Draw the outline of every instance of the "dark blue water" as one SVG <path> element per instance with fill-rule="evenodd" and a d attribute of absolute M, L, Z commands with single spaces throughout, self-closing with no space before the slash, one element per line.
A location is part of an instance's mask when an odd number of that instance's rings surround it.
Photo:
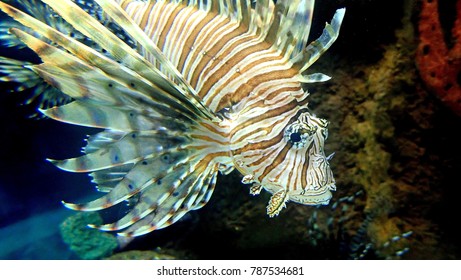
<path fill-rule="evenodd" d="M 59 233 L 58 227 L 65 217 L 72 215 L 72 211 L 65 209 L 59 201 L 64 200 L 81 199 L 93 191 L 87 175 L 66 173 L 60 171 L 50 163 L 45 158 L 63 158 L 71 151 L 77 156 L 85 136 L 89 132 L 79 127 L 64 125 L 52 120 L 39 120 L 29 117 L 36 109 L 32 106 L 24 106 L 20 105 L 30 93 L 10 93 L 11 88 L 3 82 L 0 97 L 0 125 L 2 129 L 0 156 L 0 259 L 63 259 L 74 258 L 66 245 L 62 243 Z M 26 50 L 16 51 L 1 47 L 0 52 L 1 56 L 15 57 L 29 59 L 34 59 L 33 55 Z M 79 185 L 88 187 L 88 189 L 75 187 Z"/>
<path fill-rule="evenodd" d="M 72 211 L 65 209 L 59 201 L 64 200 L 70 201 L 84 197 L 93 190 L 88 177 L 83 174 L 68 174 L 60 171 L 50 163 L 45 158 L 63 158 L 65 154 L 72 150 L 76 155 L 81 147 L 85 131 L 77 127 L 62 125 L 54 121 L 29 119 L 24 113 L 27 111 L 16 102 L 18 97 L 3 91 L 0 95 L 0 126 L 3 132 L 1 137 L 0 164 L 0 259 L 53 259 L 70 258 L 69 252 L 61 242 L 58 233 L 58 226 L 65 217 L 71 215 Z M 88 189 L 75 187 L 79 185 L 88 187 Z"/>

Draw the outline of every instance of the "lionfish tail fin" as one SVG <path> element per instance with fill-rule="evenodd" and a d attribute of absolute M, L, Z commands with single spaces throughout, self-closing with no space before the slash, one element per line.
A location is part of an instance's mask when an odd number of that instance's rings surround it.
<path fill-rule="evenodd" d="M 0 1 L 0 9 L 41 36 L 36 37 L 22 30 L 14 28 L 10 31 L 41 57 L 42 64 L 26 66 L 50 84 L 71 98 L 71 103 L 42 110 L 44 115 L 57 120 L 82 126 L 101 128 L 102 132 L 89 137 L 82 156 L 63 160 L 49 160 L 61 169 L 73 172 L 89 172 L 98 187 L 105 195 L 93 201 L 81 204 L 62 202 L 67 208 L 84 211 L 98 211 L 127 200 L 131 206 L 131 210 L 117 222 L 96 227 L 105 230 L 125 230 L 121 235 L 136 236 L 165 227 L 177 221 L 187 212 L 202 207 L 209 199 L 214 188 L 217 172 L 221 167 L 216 157 L 225 157 L 226 151 L 216 150 L 226 139 L 217 132 L 216 121 L 220 119 L 202 104 L 184 78 L 171 66 L 163 55 L 130 20 L 122 10 L 111 1 L 97 1 L 106 14 L 122 26 L 144 48 L 162 62 L 162 71 L 95 19 L 83 11 L 79 6 L 68 0 L 53 1 L 43 0 L 77 30 L 109 53 L 103 53 Z"/>

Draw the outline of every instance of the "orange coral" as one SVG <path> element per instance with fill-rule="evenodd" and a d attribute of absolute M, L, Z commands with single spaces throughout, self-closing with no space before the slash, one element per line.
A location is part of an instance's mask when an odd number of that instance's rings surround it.
<path fill-rule="evenodd" d="M 456 5 L 457 15 L 452 31 L 453 47 L 449 48 L 445 42 L 442 28 L 439 17 L 438 6 L 438 0 L 423 0 L 422 5 L 419 24 L 419 44 L 416 56 L 416 59 L 421 77 L 429 89 L 433 91 L 443 102 L 457 114 L 461 117 L 461 0 L 458 0 Z"/>

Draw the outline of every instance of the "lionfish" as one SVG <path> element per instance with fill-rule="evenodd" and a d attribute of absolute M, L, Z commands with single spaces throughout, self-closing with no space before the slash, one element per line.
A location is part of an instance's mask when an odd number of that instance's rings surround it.
<path fill-rule="evenodd" d="M 251 184 L 250 193 L 257 196 L 263 188 L 271 194 L 266 213 L 271 217 L 277 216 L 289 200 L 306 205 L 327 205 L 336 187 L 329 160 L 324 151 L 324 143 L 328 135 L 328 121 L 317 117 L 308 110 L 308 94 L 301 84 L 326 81 L 331 77 L 320 73 L 302 75 L 332 44 L 338 36 L 345 9 L 338 9 L 318 39 L 307 45 L 315 0 L 257 0 L 96 0 L 92 1 L 42 0 L 44 6 L 68 28 L 59 28 L 0 1 L 0 9 L 19 23 L 8 30 L 39 56 L 42 64 L 26 63 L 21 69 L 41 78 L 53 89 L 62 93 L 70 101 L 40 109 L 45 116 L 66 123 L 103 129 L 98 133 L 89 137 L 80 157 L 50 161 L 63 170 L 74 172 L 88 172 L 104 196 L 84 204 L 62 203 L 70 209 L 86 211 L 101 210 L 128 200 L 134 201 L 132 208 L 116 222 L 93 227 L 108 231 L 116 231 L 123 236 L 137 236 L 172 225 L 189 211 L 201 208 L 209 201 L 215 187 L 218 171 L 225 175 L 236 169 L 243 175 L 242 184 Z M 3 80 L 24 82 L 23 76 L 15 78 L 13 70 L 3 69 L 8 75 Z M 18 61 L 10 60 L 13 66 Z"/>

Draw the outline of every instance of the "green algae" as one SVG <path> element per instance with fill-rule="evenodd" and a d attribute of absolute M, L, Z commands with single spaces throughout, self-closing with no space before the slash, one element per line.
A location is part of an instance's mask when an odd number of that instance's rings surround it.
<path fill-rule="evenodd" d="M 118 243 L 116 237 L 112 235 L 86 226 L 89 224 L 93 224 L 98 225 L 102 224 L 102 219 L 97 212 L 82 212 L 69 217 L 60 225 L 60 231 L 63 241 L 68 245 L 70 250 L 74 252 L 81 259 L 89 260 L 100 259 L 112 255 L 114 251 L 118 248 Z"/>

